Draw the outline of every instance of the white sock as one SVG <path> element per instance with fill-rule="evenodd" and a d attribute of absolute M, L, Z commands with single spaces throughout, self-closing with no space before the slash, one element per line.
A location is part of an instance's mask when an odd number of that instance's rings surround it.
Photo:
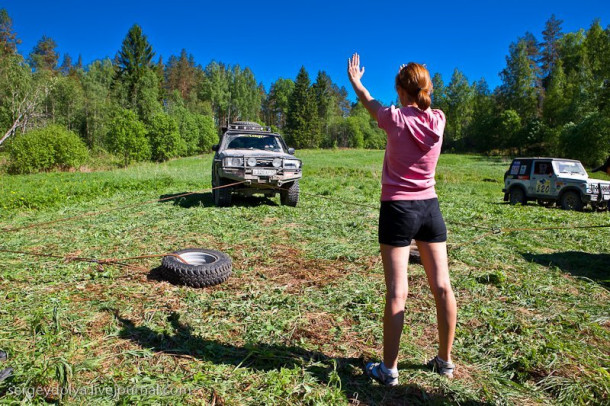
<path fill-rule="evenodd" d="M 387 366 L 383 363 L 385 362 L 381 362 L 380 366 L 383 372 L 387 374 L 394 375 L 398 373 L 398 369 L 396 368 L 391 369 L 386 367 Z"/>
<path fill-rule="evenodd" d="M 446 364 L 450 363 L 449 362 L 442 359 L 441 357 L 437 356 L 437 359 L 443 363 Z"/>

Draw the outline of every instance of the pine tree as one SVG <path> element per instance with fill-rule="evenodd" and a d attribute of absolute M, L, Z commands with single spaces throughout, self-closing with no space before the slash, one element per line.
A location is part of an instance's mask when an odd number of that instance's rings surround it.
<path fill-rule="evenodd" d="M 542 33 L 543 35 L 543 40 L 540 44 L 541 50 L 540 54 L 541 72 L 543 79 L 543 84 L 546 90 L 548 83 L 548 78 L 560 57 L 559 50 L 559 41 L 562 35 L 561 28 L 562 21 L 556 18 L 554 14 L 545 22 L 545 28 Z"/>
<path fill-rule="evenodd" d="M 17 53 L 17 45 L 22 42 L 17 38 L 15 33 L 12 28 L 12 20 L 8 14 L 6 9 L 2 8 L 0 11 L 0 57 L 7 55 L 13 55 Z"/>
<path fill-rule="evenodd" d="M 178 90 L 181 96 L 184 100 L 188 100 L 192 91 L 195 90 L 198 83 L 197 70 L 193 55 L 187 54 L 186 50 L 183 48 L 179 57 L 174 56 L 170 56 L 166 69 L 167 87 L 168 91 Z"/>
<path fill-rule="evenodd" d="M 151 46 L 148 42 L 147 37 L 143 34 L 140 26 L 136 24 L 131 27 L 122 43 L 122 46 L 115 59 L 117 70 L 117 77 L 125 87 L 127 94 L 125 95 L 129 105 L 135 104 L 138 93 L 138 89 L 137 85 L 152 66 L 152 60 L 154 53 Z"/>
<path fill-rule="evenodd" d="M 323 71 L 319 71 L 315 82 L 312 87 L 312 89 L 317 105 L 317 112 L 319 127 L 318 132 L 324 136 L 328 134 L 328 129 L 335 111 L 334 111 L 333 107 L 335 103 L 335 97 L 332 86 L 333 84 L 331 78 Z"/>
<path fill-rule="evenodd" d="M 29 56 L 32 67 L 38 71 L 42 70 L 53 71 L 57 67 L 59 55 L 56 51 L 57 44 L 51 37 L 43 36 L 38 42 Z"/>
<path fill-rule="evenodd" d="M 289 141 L 297 148 L 317 148 L 320 144 L 321 138 L 318 131 L 318 124 L 317 107 L 315 101 L 315 96 L 310 86 L 310 79 L 305 67 L 301 67 L 299 72 L 295 81 L 295 87 L 289 100 L 289 106 L 286 127 Z"/>
<path fill-rule="evenodd" d="M 60 67 L 60 72 L 64 75 L 68 75 L 73 69 L 72 60 L 69 54 L 67 52 L 64 56 L 62 63 Z"/>

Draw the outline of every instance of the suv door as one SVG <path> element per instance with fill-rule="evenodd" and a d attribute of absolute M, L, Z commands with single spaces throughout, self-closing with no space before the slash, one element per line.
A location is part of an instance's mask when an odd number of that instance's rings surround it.
<path fill-rule="evenodd" d="M 532 172 L 530 186 L 529 184 L 528 194 L 541 198 L 555 198 L 555 182 L 556 178 L 554 174 L 551 160 L 535 160 L 534 163 Z"/>

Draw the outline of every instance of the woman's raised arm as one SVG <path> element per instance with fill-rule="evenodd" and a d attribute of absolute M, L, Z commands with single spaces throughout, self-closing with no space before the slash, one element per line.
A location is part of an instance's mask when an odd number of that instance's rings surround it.
<path fill-rule="evenodd" d="M 361 79 L 365 71 L 364 67 L 360 68 L 360 56 L 355 52 L 348 60 L 348 76 L 354 90 L 358 98 L 374 119 L 377 120 L 377 112 L 382 105 L 370 95 L 369 91 L 364 86 L 361 82 Z"/>

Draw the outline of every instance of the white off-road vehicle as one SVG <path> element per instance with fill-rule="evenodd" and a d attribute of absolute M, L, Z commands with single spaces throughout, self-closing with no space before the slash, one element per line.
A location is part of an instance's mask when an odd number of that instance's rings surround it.
<path fill-rule="evenodd" d="M 221 137 L 219 144 L 212 146 L 215 153 L 212 166 L 212 187 L 216 187 L 241 182 L 237 185 L 213 190 L 214 203 L 218 206 L 230 206 L 232 199 L 232 194 L 237 193 L 246 195 L 259 194 L 274 196 L 279 193 L 281 204 L 295 207 L 299 198 L 299 180 L 302 176 L 302 161 L 294 156 L 295 149 L 288 148 L 280 134 L 274 133 L 268 128 L 252 122 L 236 122 L 228 126 Z"/>
<path fill-rule="evenodd" d="M 587 173 L 580 161 L 557 158 L 543 158 L 532 157 L 528 158 L 515 158 L 512 162 L 509 169 L 504 176 L 504 200 L 514 204 L 524 204 L 528 201 L 536 201 L 543 206 L 551 206 L 556 203 L 565 210 L 581 210 L 589 203 L 594 209 L 607 210 L 610 197 L 610 182 L 596 179 L 589 178 Z"/>

